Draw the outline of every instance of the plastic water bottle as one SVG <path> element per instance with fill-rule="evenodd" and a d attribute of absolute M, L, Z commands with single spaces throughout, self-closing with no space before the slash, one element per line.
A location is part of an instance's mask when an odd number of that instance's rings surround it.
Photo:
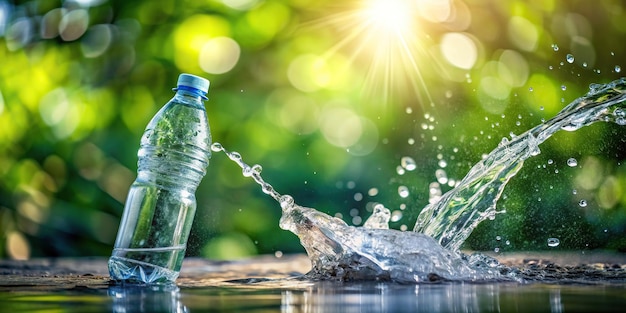
<path fill-rule="evenodd" d="M 195 192 L 206 172 L 210 156 L 211 134 L 204 104 L 210 81 L 197 76 L 182 73 L 178 79 L 176 94 L 152 119 L 147 126 L 143 135 L 138 153 L 138 174 L 129 191 L 113 251 L 108 263 L 109 270 L 112 280 L 134 283 L 173 283 L 179 274 L 196 208 Z"/>

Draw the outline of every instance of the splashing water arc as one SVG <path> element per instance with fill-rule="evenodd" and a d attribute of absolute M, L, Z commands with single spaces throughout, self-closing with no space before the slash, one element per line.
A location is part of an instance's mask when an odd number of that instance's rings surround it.
<path fill-rule="evenodd" d="M 389 229 L 389 210 L 382 205 L 376 207 L 371 217 L 360 227 L 350 226 L 340 219 L 315 210 L 297 205 L 291 196 L 278 193 L 261 176 L 261 167 L 257 165 L 250 166 L 244 163 L 239 153 L 227 151 L 221 144 L 215 143 L 211 149 L 216 152 L 223 152 L 242 168 L 244 176 L 253 178 L 263 191 L 281 204 L 282 212 L 279 227 L 297 234 L 311 261 L 312 269 L 306 276 L 315 279 L 382 279 L 403 282 L 416 282 L 437 280 L 441 278 L 452 280 L 496 280 L 515 279 L 513 272 L 498 264 L 497 260 L 478 254 L 468 256 L 459 252 L 459 248 L 478 224 L 496 213 L 496 204 L 506 184 L 521 168 L 525 160 L 540 153 L 539 145 L 559 130 L 573 131 L 599 121 L 611 122 L 626 126 L 626 77 L 605 85 L 593 84 L 586 95 L 573 101 L 553 118 L 511 139 L 503 138 L 500 144 L 485 158 L 472 167 L 468 173 L 456 187 L 442 196 L 438 202 L 427 205 L 419 214 L 413 233 Z"/>
<path fill-rule="evenodd" d="M 503 138 L 500 144 L 485 158 L 472 167 L 468 173 L 458 185 L 441 197 L 439 201 L 428 205 L 419 214 L 414 230 L 433 237 L 443 246 L 452 250 L 458 250 L 463 243 L 478 224 L 496 213 L 496 203 L 509 180 L 521 169 L 525 160 L 540 153 L 538 145 L 546 140 L 559 130 L 573 131 L 599 121 L 614 122 L 620 125 L 626 125 L 626 114 L 624 102 L 626 98 L 626 77 L 605 85 L 591 84 L 589 93 L 571 103 L 551 119 L 511 139 Z"/>

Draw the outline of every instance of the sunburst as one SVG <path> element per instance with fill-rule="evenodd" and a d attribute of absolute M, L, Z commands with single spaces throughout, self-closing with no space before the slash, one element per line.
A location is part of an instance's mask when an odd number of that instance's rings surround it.
<path fill-rule="evenodd" d="M 332 13 L 323 18 L 314 20 L 306 24 L 307 27 L 329 27 L 337 32 L 338 41 L 324 53 L 324 57 L 329 57 L 336 53 L 343 53 L 348 56 L 350 66 L 363 68 L 365 72 L 363 87 L 363 92 L 368 95 L 374 94 L 382 96 L 384 101 L 388 102 L 397 96 L 417 96 L 421 103 L 432 103 L 431 97 L 422 74 L 421 64 L 420 60 L 428 57 L 427 49 L 428 37 L 421 28 L 418 7 L 418 1 L 400 0 L 363 0 L 356 2 L 352 2 L 344 7 L 331 9 Z"/>

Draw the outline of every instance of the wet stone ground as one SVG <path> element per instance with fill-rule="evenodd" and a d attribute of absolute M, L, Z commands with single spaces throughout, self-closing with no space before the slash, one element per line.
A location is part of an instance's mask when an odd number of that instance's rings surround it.
<path fill-rule="evenodd" d="M 500 262 L 504 274 L 510 273 L 528 283 L 538 282 L 552 284 L 626 284 L 626 254 L 602 253 L 585 254 L 573 253 L 518 253 L 503 255 L 494 255 Z M 186 258 L 177 285 L 181 287 L 225 286 L 230 287 L 270 284 L 274 288 L 302 285 L 306 280 L 301 277 L 311 268 L 307 255 L 297 254 L 277 258 L 273 256 L 261 256 L 249 259 L 228 261 L 213 261 L 197 258 Z M 108 288 L 111 284 L 108 274 L 105 258 L 90 258 L 35 259 L 26 261 L 0 260 L 0 291 L 53 290 L 68 290 L 84 288 L 95 289 Z"/>
<path fill-rule="evenodd" d="M 0 291 L 56 290 L 83 288 L 96 289 L 107 288 L 114 283 L 110 281 L 107 266 L 107 258 L 77 258 L 35 259 L 26 261 L 0 260 Z M 286 279 L 302 276 L 310 267 L 308 259 L 305 255 L 284 256 L 279 259 L 272 256 L 261 256 L 250 259 L 227 261 L 213 261 L 197 258 L 188 258 L 184 261 L 181 273 L 176 283 L 181 287 L 208 286 L 231 286 L 254 281 Z"/>
<path fill-rule="evenodd" d="M 575 253 L 561 253 L 563 254 L 547 255 L 536 254 L 534 255 L 512 255 L 508 257 L 499 258 L 500 263 L 509 267 L 511 272 L 526 282 L 560 283 L 558 284 L 577 283 L 591 284 L 598 283 L 626 283 L 626 255 L 607 253 L 598 253 L 591 255 L 586 255 Z"/>

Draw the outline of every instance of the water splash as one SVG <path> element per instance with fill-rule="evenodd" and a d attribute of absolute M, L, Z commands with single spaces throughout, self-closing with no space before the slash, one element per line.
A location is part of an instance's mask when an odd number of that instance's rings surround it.
<path fill-rule="evenodd" d="M 442 196 L 438 186 L 430 186 L 430 203 L 419 214 L 413 233 L 389 229 L 390 211 L 382 205 L 375 206 L 372 216 L 360 227 L 350 226 L 340 219 L 315 210 L 297 205 L 291 196 L 278 193 L 261 176 L 261 167 L 257 165 L 250 166 L 243 162 L 240 153 L 227 151 L 219 142 L 210 147 L 215 152 L 223 152 L 241 167 L 244 176 L 251 177 L 261 186 L 263 191 L 279 202 L 283 213 L 280 220 L 280 227 L 297 235 L 311 260 L 312 269 L 308 277 L 314 279 L 384 279 L 402 282 L 417 282 L 443 279 L 472 280 L 511 279 L 511 271 L 492 258 L 478 254 L 467 256 L 459 252 L 459 248 L 476 226 L 485 219 L 494 217 L 496 213 L 496 204 L 506 184 L 521 168 L 525 159 L 540 154 L 539 145 L 559 130 L 573 131 L 598 121 L 613 122 L 625 126 L 626 79 L 621 79 L 605 85 L 592 85 L 588 94 L 576 100 L 566 107 L 555 117 L 510 140 L 504 140 L 485 158 L 473 167 L 462 181 L 456 183 L 456 187 Z M 549 246 L 558 246 L 558 238 L 549 238 Z"/>
<path fill-rule="evenodd" d="M 613 122 L 625 126 L 624 111 L 626 96 L 626 77 L 605 85 L 592 84 L 588 94 L 572 102 L 553 118 L 510 140 L 505 140 L 483 160 L 474 165 L 459 184 L 440 198 L 437 202 L 429 204 L 419 214 L 414 230 L 433 237 L 444 247 L 453 250 L 458 250 L 476 226 L 485 219 L 496 216 L 496 203 L 509 180 L 521 169 L 525 160 L 540 153 L 538 145 L 546 140 L 559 130 L 573 131 L 598 121 Z"/>
<path fill-rule="evenodd" d="M 372 216 L 360 227 L 349 226 L 342 220 L 313 209 L 297 205 L 291 196 L 278 194 L 273 187 L 262 178 L 260 170 L 252 171 L 250 177 L 261 186 L 263 191 L 278 201 L 282 209 L 282 214 L 279 224 L 281 228 L 290 231 L 298 236 L 312 263 L 312 269 L 306 276 L 311 279 L 366 280 L 388 280 L 411 283 L 444 279 L 473 280 L 506 279 L 500 273 L 504 267 L 499 265 L 496 260 L 485 256 L 474 256 L 468 257 L 456 251 L 445 249 L 429 236 L 423 234 L 389 229 L 390 211 L 381 204 L 375 206 Z M 223 152 L 241 167 L 245 174 L 251 168 L 261 168 L 257 165 L 250 166 L 243 161 L 239 153 L 226 150 L 220 143 L 214 143 L 211 148 L 215 152 Z"/>

